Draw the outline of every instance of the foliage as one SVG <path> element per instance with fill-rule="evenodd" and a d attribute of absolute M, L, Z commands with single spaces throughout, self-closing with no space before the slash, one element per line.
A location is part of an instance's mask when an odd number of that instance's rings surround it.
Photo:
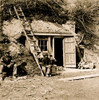
<path fill-rule="evenodd" d="M 13 5 L 18 5 L 16 6 L 20 5 L 22 7 L 25 14 L 28 19 L 31 19 L 28 17 L 36 18 L 34 19 L 39 19 L 52 22 L 61 24 L 66 22 L 68 19 L 68 17 L 66 13 L 64 16 L 63 12 L 63 8 L 62 7 L 58 5 L 58 3 L 62 4 L 62 2 L 58 1 L 60 2 L 56 3 L 55 0 L 51 1 L 52 0 L 27 0 L 29 1 L 25 0 L 25 2 L 18 2 L 11 4 L 10 2 L 10 4 L 8 3 L 4 4 L 3 8 L 2 6 L 2 16 L 3 20 L 9 20 L 11 17 L 11 15 L 9 13 L 9 8 L 11 9 L 13 13 L 12 17 L 16 17 L 15 16 L 15 13 L 12 8 L 13 8 Z"/>
<path fill-rule="evenodd" d="M 12 17 L 15 17 L 15 13 L 12 8 L 13 8 L 13 5 L 21 5 L 21 7 L 22 7 L 25 14 L 27 18 L 27 19 L 31 20 L 35 19 L 39 19 L 52 22 L 62 24 L 66 23 L 67 20 L 72 20 L 76 22 L 76 29 L 82 31 L 83 33 L 87 33 L 88 35 L 91 34 L 91 36 L 94 32 L 94 30 L 92 30 L 92 28 L 99 20 L 99 3 L 98 1 L 94 2 L 93 2 L 86 0 L 81 1 L 77 0 L 78 1 L 74 3 L 76 4 L 70 5 L 72 4 L 67 4 L 69 3 L 65 0 L 16 0 L 16 2 L 12 4 L 11 5 L 11 1 L 10 4 L 5 4 L 5 6 L 3 6 L 2 13 L 3 14 L 2 17 L 4 20 L 7 20 L 11 18 L 11 16 L 10 16 L 8 8 L 10 8 L 11 9 L 13 13 Z"/>
<path fill-rule="evenodd" d="M 77 22 L 77 27 L 81 29 L 79 30 L 84 30 L 85 33 L 93 33 L 93 30 L 91 30 L 91 26 L 93 26 L 95 24 L 96 20 L 99 15 L 98 16 L 99 12 L 99 3 L 95 2 L 93 3 L 86 1 L 82 2 L 78 1 L 78 3 L 77 1 L 74 9 L 71 9 L 73 10 L 69 13 L 71 14 L 70 17 L 73 17 L 71 18 Z"/>

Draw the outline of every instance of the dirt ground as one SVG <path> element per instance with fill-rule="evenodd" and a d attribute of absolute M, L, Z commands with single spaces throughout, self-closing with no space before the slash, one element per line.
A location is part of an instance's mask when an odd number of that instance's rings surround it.
<path fill-rule="evenodd" d="M 5 81 L 1 81 L 0 84 L 0 100 L 99 100 L 99 82 L 99 77 L 95 78 L 86 79 L 82 80 L 69 81 L 63 82 L 65 81 L 60 81 L 59 79 L 64 77 L 65 78 L 70 76 L 68 75 L 74 75 L 75 73 L 75 77 L 78 74 L 82 73 L 80 72 L 76 72 L 76 75 L 75 72 L 73 72 L 71 73 L 73 74 L 69 73 L 63 75 L 59 75 L 51 77 L 35 76 L 36 77 L 26 79 L 26 77 L 19 78 L 11 81 L 12 80 L 6 79 Z M 87 72 L 84 72 L 84 74 L 89 73 L 94 73 L 91 71 Z"/>

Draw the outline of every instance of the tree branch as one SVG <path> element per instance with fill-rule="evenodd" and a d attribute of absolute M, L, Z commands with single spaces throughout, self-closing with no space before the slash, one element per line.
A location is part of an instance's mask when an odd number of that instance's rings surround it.
<path fill-rule="evenodd" d="M 76 18 L 76 20 L 78 20 L 82 25 L 86 32 L 89 33 L 86 27 L 83 22 L 79 19 Z"/>

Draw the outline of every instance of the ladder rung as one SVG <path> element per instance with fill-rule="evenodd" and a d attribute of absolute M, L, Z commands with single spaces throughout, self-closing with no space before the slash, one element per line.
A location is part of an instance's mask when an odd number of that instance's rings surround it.
<path fill-rule="evenodd" d="M 34 50 L 39 51 L 38 47 L 35 47 L 34 45 Z"/>
<path fill-rule="evenodd" d="M 23 15 L 19 15 L 19 17 L 23 17 L 24 19 L 24 16 Z"/>
<path fill-rule="evenodd" d="M 42 52 L 38 49 L 34 49 L 34 52 L 40 53 Z"/>
<path fill-rule="evenodd" d="M 21 13 L 23 12 L 19 10 L 21 9 L 17 9 L 18 14 L 19 13 Z"/>
<path fill-rule="evenodd" d="M 41 51 L 37 51 L 37 53 L 41 53 Z"/>
<path fill-rule="evenodd" d="M 34 49 L 34 51 L 38 53 L 39 51 L 40 53 L 39 49 Z"/>
<path fill-rule="evenodd" d="M 33 47 L 38 47 L 36 48 L 40 47 L 36 45 Z"/>
<path fill-rule="evenodd" d="M 21 7 L 19 7 L 19 10 L 22 11 Z"/>
<path fill-rule="evenodd" d="M 30 40 L 28 41 L 32 42 L 31 45 L 37 47 L 36 43 L 34 41 L 34 43 Z"/>
<path fill-rule="evenodd" d="M 35 49 L 37 46 L 38 48 L 38 46 L 34 44 Z"/>
<path fill-rule="evenodd" d="M 23 28 L 29 31 L 30 31 L 30 32 L 27 33 L 31 34 L 31 31 L 32 30 L 28 27 L 25 27 Z"/>
<path fill-rule="evenodd" d="M 25 30 L 27 34 L 31 34 L 31 31 L 29 30 Z"/>
<path fill-rule="evenodd" d="M 33 35 L 32 34 L 28 34 L 27 33 L 28 37 L 33 38 Z"/>
<path fill-rule="evenodd" d="M 36 42 L 36 40 L 32 40 L 32 42 Z"/>
<path fill-rule="evenodd" d="M 28 34 L 29 37 L 33 37 L 33 35 L 32 34 Z"/>
<path fill-rule="evenodd" d="M 34 48 L 39 48 L 39 46 L 34 44 Z"/>
<path fill-rule="evenodd" d="M 18 12 L 19 17 L 20 16 L 24 16 L 22 14 L 22 12 Z"/>
<path fill-rule="evenodd" d="M 26 23 L 22 24 L 25 26 L 29 26 L 29 24 L 24 24 Z"/>
<path fill-rule="evenodd" d="M 33 46 L 35 45 L 31 43 L 31 46 Z"/>
<path fill-rule="evenodd" d="M 29 25 L 30 26 L 28 22 L 24 22 L 24 25 Z"/>
<path fill-rule="evenodd" d="M 29 29 L 31 30 L 29 26 L 30 25 L 23 25 L 24 28 L 26 28 L 26 30 Z"/>
<path fill-rule="evenodd" d="M 31 42 L 36 43 L 36 40 L 30 39 Z"/>
<path fill-rule="evenodd" d="M 24 21 L 24 19 L 20 19 L 20 21 Z"/>
<path fill-rule="evenodd" d="M 22 9 L 20 9 L 20 6 L 15 6 L 17 10 L 18 11 L 22 11 Z"/>

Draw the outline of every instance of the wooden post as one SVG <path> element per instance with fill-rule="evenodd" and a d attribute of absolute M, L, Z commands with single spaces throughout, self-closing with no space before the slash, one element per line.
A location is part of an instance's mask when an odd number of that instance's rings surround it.
<path fill-rule="evenodd" d="M 55 41 L 53 40 L 55 40 L 53 36 L 52 43 L 52 49 L 53 53 L 52 51 L 52 56 L 55 57 L 54 52 L 55 47 L 54 49 L 54 47 L 55 43 L 54 45 Z"/>
<path fill-rule="evenodd" d="M 63 66 L 65 66 L 65 37 L 63 40 Z"/>
<path fill-rule="evenodd" d="M 48 50 L 49 54 L 52 54 L 51 42 L 51 37 L 48 37 Z"/>
<path fill-rule="evenodd" d="M 2 31 L 2 13 L 0 13 L 0 35 L 1 35 Z M 0 6 L 0 12 L 2 11 L 2 6 Z M 0 4 L 2 5 L 2 0 L 1 0 Z"/>

